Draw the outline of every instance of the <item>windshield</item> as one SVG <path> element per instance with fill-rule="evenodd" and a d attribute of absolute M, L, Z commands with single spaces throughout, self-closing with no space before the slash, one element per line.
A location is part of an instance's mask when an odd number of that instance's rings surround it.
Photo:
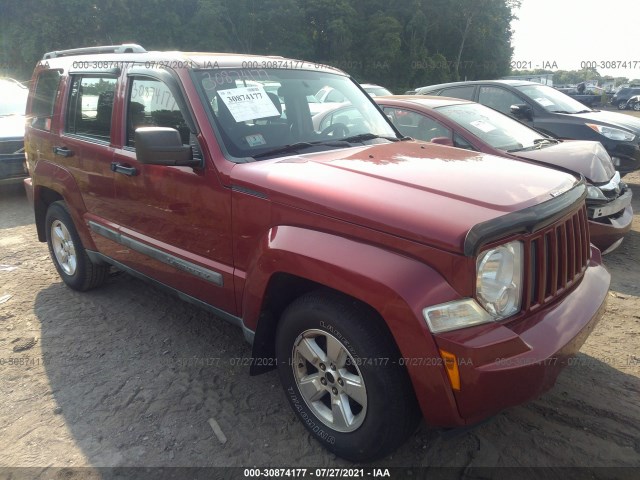
<path fill-rule="evenodd" d="M 200 70 L 196 75 L 213 118 L 215 127 L 227 151 L 231 156 L 244 159 L 248 157 L 261 158 L 287 153 L 294 154 L 303 149 L 305 153 L 372 143 L 386 142 L 398 139 L 394 129 L 367 96 L 346 76 L 327 72 L 286 69 L 264 69 L 258 70 L 242 69 Z M 343 96 L 345 100 L 335 107 L 351 106 L 355 112 L 347 116 L 335 116 L 335 120 L 320 129 L 317 117 L 317 98 L 313 95 L 324 87 L 330 88 Z"/>
<path fill-rule="evenodd" d="M 537 148 L 540 143 L 541 134 L 516 121 L 509 117 L 483 105 L 473 103 L 437 107 L 436 110 L 473 134 L 492 147 L 504 151 Z"/>
<path fill-rule="evenodd" d="M 588 111 L 592 111 L 581 103 L 565 94 L 551 87 L 543 85 L 525 85 L 515 87 L 533 100 L 549 112 L 566 113 L 575 113 Z"/>
<path fill-rule="evenodd" d="M 28 90 L 24 88 L 5 82 L 0 82 L 0 116 L 17 115 L 25 115 L 26 103 L 27 102 Z"/>

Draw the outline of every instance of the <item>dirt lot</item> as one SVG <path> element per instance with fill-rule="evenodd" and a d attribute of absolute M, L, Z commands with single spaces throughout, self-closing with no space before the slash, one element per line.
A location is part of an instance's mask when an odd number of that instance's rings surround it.
<path fill-rule="evenodd" d="M 50 261 L 46 245 L 37 242 L 32 212 L 21 189 L 3 187 L 0 191 L 0 393 L 0 467 L 161 466 L 224 466 L 325 467 L 350 466 L 313 441 L 289 408 L 275 372 L 249 378 L 246 367 L 236 365 L 251 354 L 240 330 L 124 274 L 113 276 L 105 287 L 82 295 L 63 286 Z M 398 452 L 374 465 L 385 466 L 448 466 L 464 472 L 470 467 L 495 466 L 640 466 L 640 217 L 636 215 L 634 229 L 619 249 L 604 259 L 613 276 L 607 314 L 582 349 L 576 364 L 565 370 L 554 389 L 539 399 L 504 412 L 466 432 L 437 430 L 423 425 Z M 626 176 L 634 191 L 634 210 L 640 213 L 640 174 Z M 222 444 L 209 421 L 214 419 L 228 440 Z"/>

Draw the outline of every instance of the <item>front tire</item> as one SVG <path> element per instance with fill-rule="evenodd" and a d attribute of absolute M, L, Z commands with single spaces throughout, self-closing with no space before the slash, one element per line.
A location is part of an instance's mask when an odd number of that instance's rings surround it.
<path fill-rule="evenodd" d="M 365 462 L 380 458 L 390 453 L 403 443 L 419 424 L 420 415 L 407 371 L 398 362 L 399 352 L 383 322 L 376 314 L 354 300 L 329 292 L 318 291 L 307 294 L 294 301 L 285 311 L 278 325 L 276 347 L 279 374 L 287 397 L 294 411 L 314 438 L 335 454 L 352 461 Z"/>
<path fill-rule="evenodd" d="M 640 111 L 640 101 L 636 102 L 633 106 L 633 110 L 636 111 Z"/>
<path fill-rule="evenodd" d="M 64 202 L 59 201 L 51 204 L 48 209 L 45 220 L 46 237 L 50 254 L 57 271 L 66 285 L 75 290 L 84 291 L 100 286 L 107 279 L 109 272 L 109 266 L 93 263 L 86 253 L 74 224 Z"/>

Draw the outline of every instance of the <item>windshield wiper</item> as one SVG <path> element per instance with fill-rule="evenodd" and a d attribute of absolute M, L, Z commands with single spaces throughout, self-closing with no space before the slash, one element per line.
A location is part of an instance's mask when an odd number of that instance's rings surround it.
<path fill-rule="evenodd" d="M 317 146 L 326 146 L 340 148 L 345 147 L 349 147 L 351 143 L 358 142 L 362 142 L 379 138 L 386 139 L 392 141 L 399 141 L 400 139 L 393 137 L 385 137 L 370 133 L 366 133 L 364 134 L 360 134 L 349 137 L 331 140 L 308 142 L 298 142 L 262 152 L 252 156 L 255 159 L 286 153 L 295 152 Z M 408 136 L 406 139 L 410 139 Z"/>
<path fill-rule="evenodd" d="M 537 149 L 542 149 L 543 145 L 552 144 L 556 144 L 560 141 L 555 139 L 549 138 L 539 138 L 533 140 L 534 145 L 532 146 L 518 148 L 507 150 L 508 153 L 517 152 L 530 150 Z"/>
<path fill-rule="evenodd" d="M 380 138 L 395 142 L 399 141 L 400 139 L 393 137 L 389 137 L 381 136 L 371 133 L 364 133 L 362 134 L 354 135 L 350 137 L 340 139 L 338 140 L 351 143 L 358 142 L 362 142 L 375 139 Z"/>
<path fill-rule="evenodd" d="M 543 144 L 550 143 L 555 144 L 559 143 L 559 140 L 551 138 L 539 138 L 533 140 L 534 145 L 537 145 L 542 146 Z"/>
<path fill-rule="evenodd" d="M 300 151 L 309 148 L 319 146 L 326 146 L 339 148 L 350 147 L 349 143 L 341 139 L 329 141 L 300 142 L 294 143 L 256 154 L 252 156 L 255 159 L 261 158 L 269 156 Z"/>
<path fill-rule="evenodd" d="M 273 155 L 277 155 L 283 153 L 296 152 L 308 148 L 315 146 L 315 144 L 308 142 L 299 142 L 297 143 L 291 144 L 280 147 L 257 154 L 252 156 L 254 159 L 261 158 Z"/>
<path fill-rule="evenodd" d="M 593 110 L 584 110 L 576 111 L 572 112 L 563 110 L 554 110 L 556 111 L 551 111 L 551 113 L 573 114 L 589 113 Z"/>

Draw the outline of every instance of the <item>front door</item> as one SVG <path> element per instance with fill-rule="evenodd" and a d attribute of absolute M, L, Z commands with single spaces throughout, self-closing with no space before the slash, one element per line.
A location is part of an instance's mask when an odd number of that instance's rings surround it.
<path fill-rule="evenodd" d="M 122 147 L 114 150 L 113 167 L 115 174 L 115 202 L 118 212 L 119 235 L 115 238 L 124 246 L 118 254 L 116 260 L 171 287 L 230 313 L 237 313 L 233 292 L 230 191 L 220 184 L 216 171 L 206 152 L 201 153 L 191 114 L 182 100 L 180 90 L 161 79 L 148 74 L 129 74 L 126 80 Z M 191 144 L 196 158 L 202 158 L 202 166 L 197 168 L 142 164 L 136 160 L 135 129 L 146 126 L 173 127 L 180 133 L 184 144 Z"/>

